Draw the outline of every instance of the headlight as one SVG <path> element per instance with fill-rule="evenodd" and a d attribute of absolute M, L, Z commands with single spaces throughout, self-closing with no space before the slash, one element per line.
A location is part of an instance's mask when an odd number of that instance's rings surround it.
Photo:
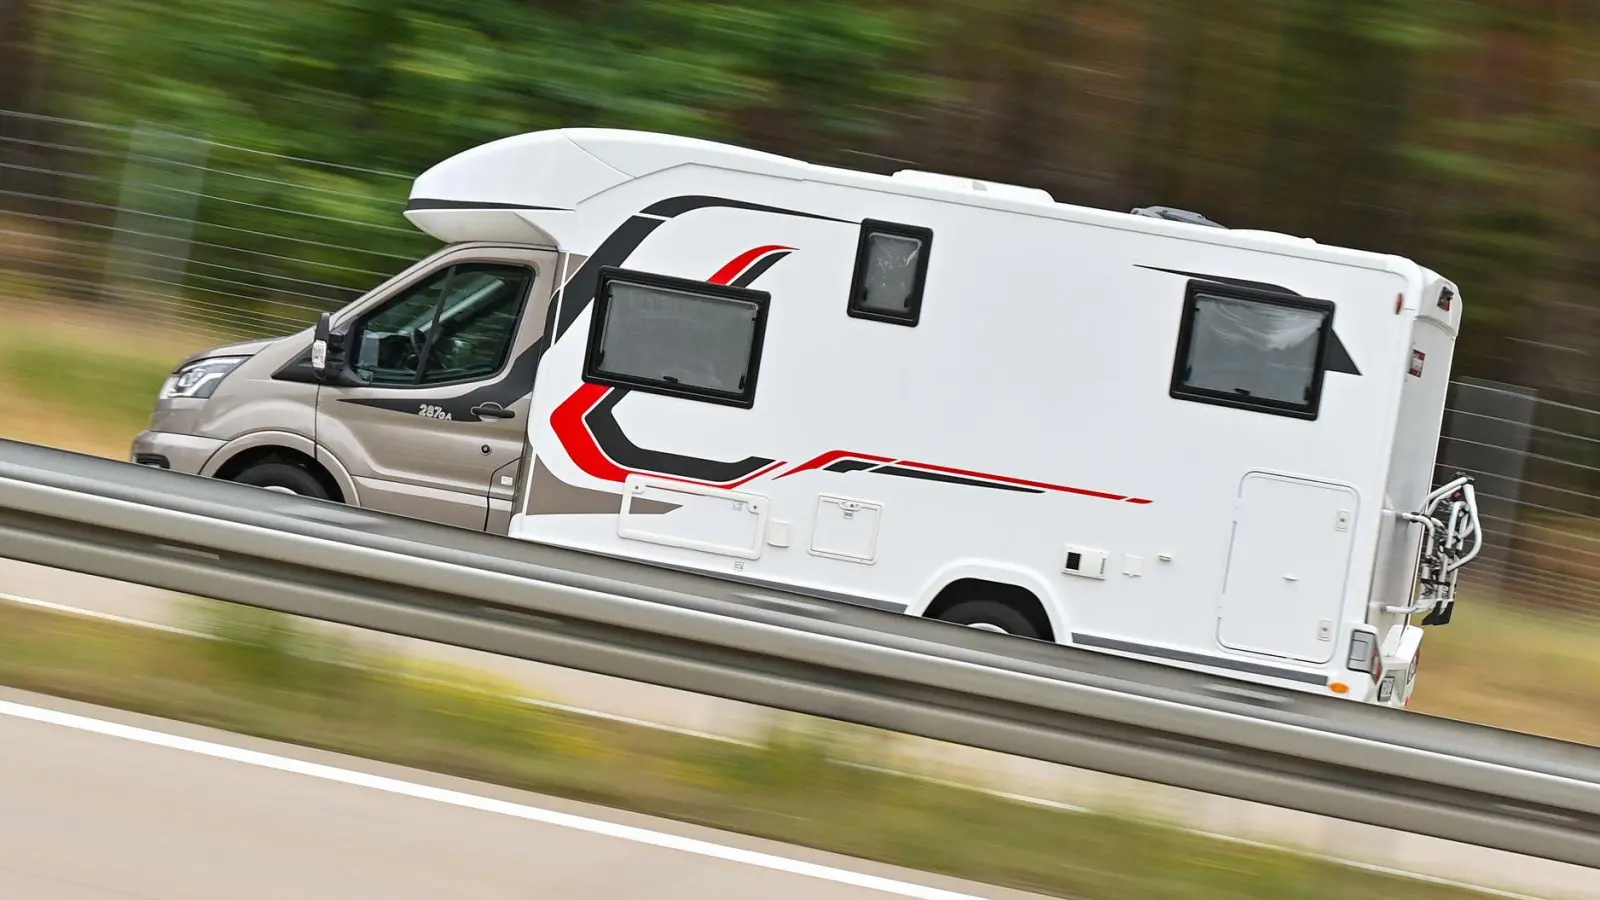
<path fill-rule="evenodd" d="M 248 358 L 246 357 L 219 357 L 200 360 L 184 366 L 167 378 L 159 393 L 160 400 L 177 399 L 202 399 L 209 398 L 226 375 Z"/>

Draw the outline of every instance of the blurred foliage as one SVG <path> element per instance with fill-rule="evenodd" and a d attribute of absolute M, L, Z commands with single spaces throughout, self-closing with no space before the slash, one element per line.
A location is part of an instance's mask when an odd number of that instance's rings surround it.
<path fill-rule="evenodd" d="M 1259 846 L 1220 840 L 1129 817 L 1053 808 L 863 766 L 890 764 L 881 733 L 786 716 L 767 738 L 748 747 L 544 708 L 518 698 L 518 688 L 451 667 L 425 666 L 329 637 L 308 622 L 221 603 L 200 617 L 209 640 L 0 603 L 0 684 L 642 812 L 898 865 L 1080 900 L 1351 900 L 1376 896 L 1398 900 L 1467 900 L 1483 894 L 1374 872 Z"/>

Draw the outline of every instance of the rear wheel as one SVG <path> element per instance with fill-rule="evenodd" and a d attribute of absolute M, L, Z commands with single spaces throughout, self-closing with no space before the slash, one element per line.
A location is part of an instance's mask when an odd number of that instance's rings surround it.
<path fill-rule="evenodd" d="M 1044 637 L 1026 615 L 1009 605 L 998 601 L 986 599 L 962 600 L 938 616 L 939 620 L 984 630 L 1037 639 Z"/>
<path fill-rule="evenodd" d="M 231 480 L 238 483 L 252 485 L 270 490 L 327 500 L 331 499 L 330 493 L 316 476 L 302 467 L 282 462 L 265 462 L 250 466 Z"/>

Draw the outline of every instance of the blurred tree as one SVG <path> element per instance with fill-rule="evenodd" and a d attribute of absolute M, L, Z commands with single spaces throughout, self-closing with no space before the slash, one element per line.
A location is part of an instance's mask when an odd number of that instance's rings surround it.
<path fill-rule="evenodd" d="M 815 149 L 851 144 L 872 130 L 872 106 L 907 89 L 890 59 L 914 45 L 904 34 L 905 15 L 822 0 L 621 1 L 575 5 L 507 0 L 281 0 L 268 11 L 251 0 L 58 0 L 73 12 L 63 27 L 73 51 L 59 60 L 84 74 L 95 86 L 65 98 L 64 107 L 78 117 L 130 126 L 146 120 L 215 140 L 199 233 L 201 259 L 247 249 L 262 271 L 235 275 L 265 292 L 288 276 L 338 287 L 365 287 L 427 245 L 397 215 L 411 176 L 450 154 L 508 134 L 563 125 L 618 126 L 736 139 L 742 127 L 776 148 L 798 140 Z M 296 217 L 292 230 L 280 224 L 284 212 Z"/>
<path fill-rule="evenodd" d="M 42 123 L 34 117 L 40 97 L 39 10 L 34 0 L 0 0 L 0 193 L 10 207 L 32 210 L 41 208 L 40 198 L 50 191 L 51 185 L 39 170 L 44 168 L 37 146 L 43 136 Z"/>

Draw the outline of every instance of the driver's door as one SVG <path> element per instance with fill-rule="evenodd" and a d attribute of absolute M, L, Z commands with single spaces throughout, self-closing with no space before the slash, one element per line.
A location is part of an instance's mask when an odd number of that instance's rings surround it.
<path fill-rule="evenodd" d="M 344 358 L 361 385 L 322 385 L 318 394 L 316 441 L 344 465 L 356 482 L 361 507 L 479 530 L 485 529 L 492 478 L 515 477 L 527 424 L 537 341 L 543 330 L 557 258 L 554 251 L 479 248 L 439 258 L 437 265 L 393 289 L 339 329 L 346 332 Z"/>

